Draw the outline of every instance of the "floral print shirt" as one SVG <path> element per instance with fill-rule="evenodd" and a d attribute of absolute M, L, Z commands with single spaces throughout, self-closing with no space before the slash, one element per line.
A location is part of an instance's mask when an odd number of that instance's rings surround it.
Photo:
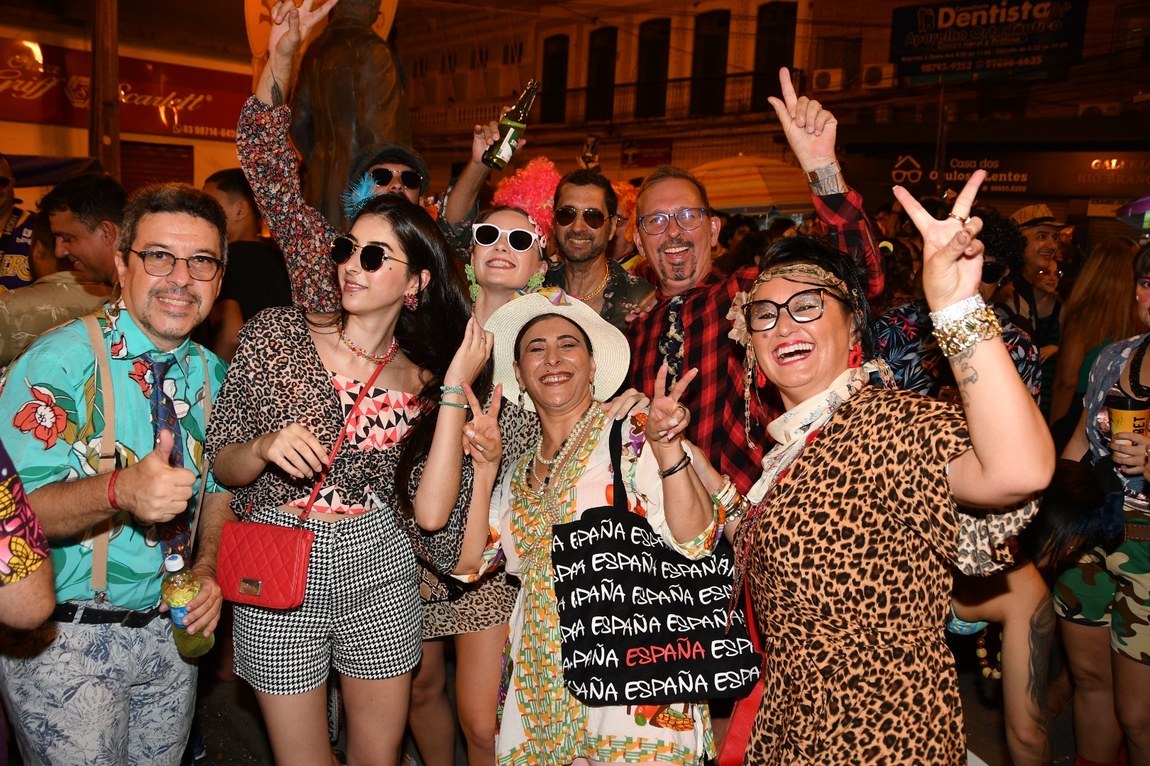
<path fill-rule="evenodd" d="M 929 315 L 930 311 L 925 301 L 918 300 L 890 310 L 873 323 L 878 357 L 886 361 L 892 372 L 899 388 L 915 391 L 929 397 L 954 402 L 959 402 L 956 384 L 949 363 L 938 347 Z M 1042 371 L 1038 348 L 1029 335 L 1009 319 L 1009 314 L 999 307 L 993 307 L 1002 326 L 1003 340 L 1009 354 L 1032 397 L 1038 402 L 1042 381 Z"/>
<path fill-rule="evenodd" d="M 243 106 L 237 127 L 237 148 L 242 168 L 251 187 L 259 208 L 284 256 L 290 278 L 294 304 L 314 312 L 338 311 L 341 306 L 341 294 L 337 283 L 335 266 L 328 256 L 332 242 L 339 232 L 321 213 L 304 200 L 298 174 L 298 158 L 289 138 L 291 111 L 286 105 L 273 108 L 252 96 Z"/>
<path fill-rule="evenodd" d="M 9 367 L 0 389 L 0 439 L 7 448 L 29 493 L 51 483 L 96 476 L 104 427 L 102 397 L 91 346 L 83 323 L 74 321 L 42 336 Z M 153 384 L 150 365 L 139 357 L 145 353 L 164 356 L 130 316 L 122 301 L 103 306 L 96 314 L 111 358 L 116 424 L 116 461 L 120 467 L 132 466 L 154 448 L 154 425 L 150 396 Z M 140 524 L 125 510 L 113 517 L 108 570 L 108 600 L 116 607 L 144 610 L 158 604 L 162 555 L 155 527 Z M 184 451 L 184 466 L 198 474 L 202 461 L 205 421 L 202 400 L 205 373 L 210 374 L 213 397 L 224 379 L 225 364 L 213 354 L 186 340 L 167 355 L 176 359 L 162 385 L 174 403 L 184 440 L 177 446 Z M 51 549 L 58 601 L 94 599 L 91 583 L 92 532 L 88 530 L 73 537 L 53 540 Z M 199 489 L 198 475 L 188 507 L 191 512 Z M 220 491 L 209 473 L 207 491 Z"/>
<path fill-rule="evenodd" d="M 42 565 L 49 555 L 49 546 L 39 521 L 29 505 L 24 488 L 8 453 L 0 443 L 0 585 L 9 585 L 24 579 Z"/>

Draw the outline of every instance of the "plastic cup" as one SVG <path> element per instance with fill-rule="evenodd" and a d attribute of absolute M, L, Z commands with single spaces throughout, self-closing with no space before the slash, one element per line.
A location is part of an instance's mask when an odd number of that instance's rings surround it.
<path fill-rule="evenodd" d="M 1121 396 L 1112 396 L 1107 398 L 1106 403 L 1109 412 L 1111 438 L 1120 433 L 1130 433 L 1145 435 L 1150 424 L 1150 402 Z"/>

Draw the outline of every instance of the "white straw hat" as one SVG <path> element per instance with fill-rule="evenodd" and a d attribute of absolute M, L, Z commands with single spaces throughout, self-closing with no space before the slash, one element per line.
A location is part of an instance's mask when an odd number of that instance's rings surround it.
<path fill-rule="evenodd" d="M 503 385 L 503 396 L 510 401 L 516 401 L 520 393 L 520 387 L 514 373 L 515 342 L 522 328 L 534 319 L 546 315 L 558 315 L 571 321 L 583 330 L 590 340 L 592 357 L 595 361 L 594 386 L 597 398 L 609 398 L 617 392 L 626 378 L 629 369 L 630 351 L 626 337 L 614 326 L 599 316 L 596 311 L 558 288 L 545 288 L 539 291 L 523 295 L 508 302 L 494 312 L 484 327 L 494 335 L 494 362 L 493 383 Z M 526 410 L 536 411 L 529 395 L 524 402 Z"/>

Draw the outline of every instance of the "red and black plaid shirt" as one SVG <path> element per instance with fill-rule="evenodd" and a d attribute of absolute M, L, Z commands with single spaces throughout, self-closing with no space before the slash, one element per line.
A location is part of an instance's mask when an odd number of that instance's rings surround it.
<path fill-rule="evenodd" d="M 758 274 L 757 266 L 748 266 L 721 280 L 712 273 L 685 294 L 680 311 L 683 331 L 683 371 L 698 367 L 699 373 L 681 399 L 692 415 L 686 434 L 710 459 L 712 464 L 729 476 L 740 492 L 746 493 L 759 475 L 764 442 L 770 441 L 765 431 L 753 422 L 755 449 L 750 449 L 744 422 L 745 409 L 742 383 L 744 350 L 727 336 L 733 324 L 726 318 L 736 293 L 749 290 Z M 840 251 L 866 264 L 866 285 L 868 297 L 874 297 L 883 290 L 884 278 L 875 241 L 862 207 L 862 196 L 852 189 L 846 193 L 813 198 L 817 215 L 828 225 L 830 239 Z M 659 292 L 657 306 L 630 326 L 632 347 L 630 385 L 646 394 L 652 392 L 658 370 L 664 360 L 658 346 L 668 327 L 668 297 Z M 769 411 L 762 413 L 763 423 L 778 416 L 777 406 L 764 402 Z"/>

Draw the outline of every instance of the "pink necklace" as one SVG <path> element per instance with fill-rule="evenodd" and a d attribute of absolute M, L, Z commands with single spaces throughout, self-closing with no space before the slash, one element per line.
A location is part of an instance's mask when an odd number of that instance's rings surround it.
<path fill-rule="evenodd" d="M 345 334 L 343 325 L 341 323 L 338 330 L 338 337 L 341 343 L 355 355 L 376 365 L 387 365 L 392 360 L 399 349 L 398 341 L 394 336 L 387 352 L 382 355 L 373 354 L 369 352 L 349 339 Z"/>

